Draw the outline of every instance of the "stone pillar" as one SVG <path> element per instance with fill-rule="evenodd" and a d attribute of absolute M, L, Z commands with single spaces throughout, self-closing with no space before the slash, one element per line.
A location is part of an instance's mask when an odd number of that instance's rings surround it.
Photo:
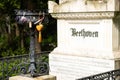
<path fill-rule="evenodd" d="M 59 4 L 59 5 L 54 2 L 50 1 L 48 2 L 49 6 L 49 12 L 51 13 L 52 17 L 57 19 L 57 36 L 58 38 L 57 43 L 58 45 L 49 56 L 50 72 L 51 75 L 53 75 L 57 76 L 57 80 L 75 80 L 75 79 L 88 76 L 104 72 L 120 68 L 120 21 L 120 17 L 119 19 L 120 13 L 119 14 L 120 6 L 120 1 L 118 0 L 61 0 Z"/>

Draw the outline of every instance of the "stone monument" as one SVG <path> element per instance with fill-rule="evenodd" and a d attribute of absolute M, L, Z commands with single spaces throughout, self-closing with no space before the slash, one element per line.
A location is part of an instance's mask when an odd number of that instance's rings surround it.
<path fill-rule="evenodd" d="M 73 80 L 84 77 L 104 72 L 109 71 L 120 68 L 120 21 L 119 15 L 120 7 L 120 1 L 118 0 L 59 0 L 59 4 L 55 3 L 56 2 L 50 1 L 48 2 L 49 8 L 49 12 L 52 16 L 53 18 L 57 19 L 57 35 L 58 43 L 57 41 L 58 46 L 53 50 L 49 56 L 50 72 L 51 75 L 53 75 L 57 76 L 57 80 Z"/>

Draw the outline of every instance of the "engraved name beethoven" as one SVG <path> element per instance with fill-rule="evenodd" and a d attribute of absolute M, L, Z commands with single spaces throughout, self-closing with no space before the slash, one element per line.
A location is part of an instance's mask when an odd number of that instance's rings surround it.
<path fill-rule="evenodd" d="M 81 29 L 80 31 L 77 31 L 76 28 L 70 28 L 70 29 L 72 32 L 72 36 L 75 37 L 79 37 L 77 36 L 85 38 L 88 37 L 98 37 L 98 32 L 96 31 L 85 31 L 85 29 Z"/>

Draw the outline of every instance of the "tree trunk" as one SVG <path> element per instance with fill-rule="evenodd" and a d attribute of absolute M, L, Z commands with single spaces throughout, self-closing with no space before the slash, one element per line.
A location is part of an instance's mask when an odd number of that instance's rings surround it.
<path fill-rule="evenodd" d="M 41 47 L 39 42 L 38 41 L 38 37 L 36 33 L 35 34 L 35 52 L 37 53 L 41 53 Z"/>
<path fill-rule="evenodd" d="M 23 25 L 19 25 L 20 38 L 20 44 L 21 48 L 24 48 L 24 38 L 23 27 L 24 29 Z"/>
<path fill-rule="evenodd" d="M 10 17 L 8 16 L 6 16 L 6 20 L 7 32 L 8 44 L 11 44 L 12 40 L 11 29 L 10 21 Z"/>
<path fill-rule="evenodd" d="M 20 33 L 19 28 L 17 24 L 18 23 L 14 23 L 15 27 L 15 34 L 16 32 L 15 36 L 20 36 Z"/>

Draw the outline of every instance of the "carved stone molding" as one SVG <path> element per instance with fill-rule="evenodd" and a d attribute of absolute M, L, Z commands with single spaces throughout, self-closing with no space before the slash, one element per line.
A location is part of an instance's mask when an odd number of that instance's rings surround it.
<path fill-rule="evenodd" d="M 106 11 L 108 12 L 72 12 L 68 13 L 70 12 L 66 13 L 51 13 L 52 17 L 56 18 L 57 19 L 104 19 L 107 18 L 105 19 L 109 18 L 107 19 L 112 18 L 118 18 L 120 15 L 120 13 L 118 12 L 110 11 Z"/>

